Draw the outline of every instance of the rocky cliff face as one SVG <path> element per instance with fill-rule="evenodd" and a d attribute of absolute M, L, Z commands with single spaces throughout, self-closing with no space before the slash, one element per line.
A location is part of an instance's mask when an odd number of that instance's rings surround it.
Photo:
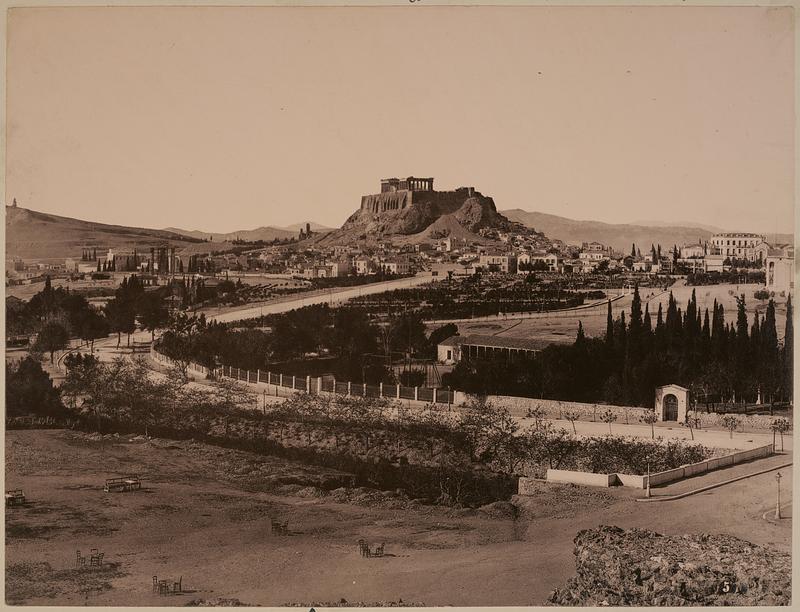
<path fill-rule="evenodd" d="M 647 530 L 603 526 L 596 529 L 580 531 L 575 538 L 576 576 L 570 579 L 564 587 L 553 592 L 548 603 L 556 605 L 590 606 L 605 605 L 617 606 L 786 605 L 791 604 L 791 556 L 726 535 L 700 535 L 666 536 Z"/>
<path fill-rule="evenodd" d="M 342 227 L 344 231 L 358 230 L 370 236 L 381 237 L 392 235 L 410 235 L 422 232 L 443 216 L 450 215 L 465 229 L 470 232 L 475 232 L 482 228 L 489 227 L 500 229 L 510 227 L 511 223 L 502 215 L 498 213 L 493 200 L 473 190 L 460 189 L 455 191 L 441 192 L 403 192 L 376 194 L 363 197 L 360 209 L 350 216 Z"/>

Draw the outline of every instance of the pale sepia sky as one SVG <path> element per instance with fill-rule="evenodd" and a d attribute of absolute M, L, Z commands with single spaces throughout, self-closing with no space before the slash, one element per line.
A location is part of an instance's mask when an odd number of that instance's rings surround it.
<path fill-rule="evenodd" d="M 499 209 L 516 208 L 612 222 L 643 220 L 690 221 L 744 230 L 792 232 L 794 184 L 794 39 L 792 10 L 784 8 L 654 8 L 436 7 L 416 5 L 379 8 L 120 8 L 12 9 L 9 15 L 7 70 L 7 204 L 15 196 L 22 207 L 109 223 L 223 231 L 312 220 L 337 227 L 359 206 L 361 194 L 377 192 L 382 176 L 433 176 L 439 189 L 469 185 L 494 198 Z"/>

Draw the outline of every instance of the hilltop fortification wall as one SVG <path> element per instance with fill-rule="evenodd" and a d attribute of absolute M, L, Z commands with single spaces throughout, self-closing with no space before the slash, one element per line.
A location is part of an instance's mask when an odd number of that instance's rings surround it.
<path fill-rule="evenodd" d="M 420 191 L 402 190 L 362 196 L 360 210 L 374 214 L 396 211 L 412 207 L 416 203 L 425 203 L 432 205 L 441 210 L 441 215 L 456 211 L 470 197 L 478 197 L 482 195 L 471 187 L 463 187 L 456 190 L 448 191 Z"/>
<path fill-rule="evenodd" d="M 360 209 L 374 214 L 379 214 L 388 211 L 397 211 L 411 206 L 413 202 L 413 191 L 396 191 L 362 196 Z"/>

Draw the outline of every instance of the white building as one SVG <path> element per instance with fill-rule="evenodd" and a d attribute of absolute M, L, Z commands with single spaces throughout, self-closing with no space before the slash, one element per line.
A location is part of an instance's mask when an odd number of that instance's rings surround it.
<path fill-rule="evenodd" d="M 703 245 L 697 244 L 690 245 L 686 245 L 680 248 L 680 259 L 691 259 L 702 258 L 705 254 L 705 249 Z"/>
<path fill-rule="evenodd" d="M 793 291 L 794 282 L 794 247 L 784 249 L 772 249 L 765 259 L 766 284 L 766 288 L 771 291 L 782 292 L 788 292 Z"/>
<path fill-rule="evenodd" d="M 720 254 L 710 254 L 705 256 L 703 260 L 704 264 L 704 272 L 722 272 L 724 269 L 724 261 L 726 257 Z"/>
<path fill-rule="evenodd" d="M 752 261 L 756 260 L 754 250 L 756 246 L 765 241 L 765 236 L 752 233 L 723 233 L 712 235 L 710 241 L 715 250 L 725 258 L 746 259 Z"/>
<path fill-rule="evenodd" d="M 410 273 L 410 265 L 408 260 L 400 259 L 393 259 L 380 262 L 380 268 L 383 273 L 396 275 L 401 274 L 406 274 Z"/>
<path fill-rule="evenodd" d="M 581 249 L 584 252 L 594 252 L 609 253 L 611 249 L 607 247 L 601 243 L 594 241 L 590 242 L 583 242 Z"/>
<path fill-rule="evenodd" d="M 444 340 L 437 345 L 437 358 L 440 363 L 451 365 L 457 363 L 463 359 L 490 359 L 511 360 L 533 356 L 549 345 L 548 341 L 529 339 L 471 334 L 464 336 L 455 335 Z"/>
<path fill-rule="evenodd" d="M 374 267 L 373 262 L 368 258 L 364 257 L 356 258 L 354 262 L 356 274 L 361 275 L 365 275 L 370 273 L 374 271 Z"/>
<path fill-rule="evenodd" d="M 506 254 L 485 254 L 480 256 L 479 265 L 485 269 L 491 270 L 495 268 L 499 271 L 505 273 L 517 273 L 517 256 Z"/>
<path fill-rule="evenodd" d="M 603 260 L 608 258 L 607 254 L 602 251 L 582 251 L 579 255 L 579 259 L 583 262 L 591 262 L 598 263 Z"/>

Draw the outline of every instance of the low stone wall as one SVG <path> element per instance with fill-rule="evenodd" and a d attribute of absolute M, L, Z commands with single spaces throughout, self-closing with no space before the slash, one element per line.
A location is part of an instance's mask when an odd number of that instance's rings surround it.
<path fill-rule="evenodd" d="M 746 415 L 738 414 L 736 415 L 740 422 L 740 428 L 770 431 L 772 422 L 779 417 L 767 415 Z M 724 427 L 723 418 L 726 414 L 710 413 L 706 413 L 701 410 L 696 413 L 701 418 L 701 426 Z M 790 423 L 793 419 L 789 418 Z"/>
<path fill-rule="evenodd" d="M 601 474 L 563 470 L 547 469 L 546 478 L 549 482 L 568 483 L 591 486 L 608 487 L 613 485 L 616 480 L 616 474 Z"/>
<path fill-rule="evenodd" d="M 580 421 L 601 421 L 600 417 L 607 409 L 618 417 L 616 423 L 640 424 L 639 417 L 653 410 L 646 408 L 584 403 L 543 399 L 496 395 L 490 395 L 485 399 L 496 406 L 505 408 L 512 416 L 523 417 L 531 410 L 537 409 L 542 410 L 546 419 L 563 419 L 564 413 L 568 411 L 576 413 Z M 469 395 L 461 391 L 454 391 L 454 405 L 458 406 L 465 405 L 469 400 Z"/>
<path fill-rule="evenodd" d="M 758 458 L 767 457 L 774 453 L 773 444 L 763 446 L 691 464 L 649 475 L 650 487 L 679 480 L 695 475 Z M 648 475 L 633 475 L 616 473 L 608 474 L 598 474 L 580 471 L 547 469 L 546 478 L 548 482 L 567 483 L 589 486 L 607 487 L 619 485 L 632 488 L 647 489 Z M 522 495 L 531 494 L 534 479 L 521 477 L 518 486 L 518 494 Z"/>
<path fill-rule="evenodd" d="M 678 480 L 698 474 L 733 465 L 758 458 L 766 457 L 775 453 L 772 443 L 764 446 L 742 451 L 716 458 L 709 459 L 701 462 L 650 475 L 650 487 Z M 647 477 L 644 477 L 643 487 L 647 486 Z"/>

